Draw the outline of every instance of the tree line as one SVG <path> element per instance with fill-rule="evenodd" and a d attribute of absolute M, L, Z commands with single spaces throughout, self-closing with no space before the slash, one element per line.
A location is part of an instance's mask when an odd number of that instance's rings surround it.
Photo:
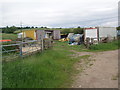
<path fill-rule="evenodd" d="M 41 29 L 39 28 L 44 29 L 42 28 L 47 29 L 48 29 L 50 28 L 45 27 L 41 26 L 43 27 L 33 27 L 35 26 L 30 27 L 26 26 L 28 27 L 19 27 L 13 26 L 9 27 L 7 26 L 3 28 L 2 29 L 2 33 L 13 33 L 18 31 L 19 32 L 21 31 L 19 30 L 26 29 L 32 29 L 37 28 Z M 79 33 L 82 34 L 83 32 L 83 28 L 79 27 L 75 28 L 56 28 L 57 31 L 57 29 L 61 30 L 62 35 L 63 34 L 67 34 L 71 32 L 72 33 L 77 33 L 75 34 Z M 50 29 L 50 30 L 51 30 L 52 29 Z M 55 30 L 55 29 L 54 28 L 54 30 Z"/>
<path fill-rule="evenodd" d="M 29 26 L 23 27 L 10 26 L 12 27 L 5 26 L 7 27 L 2 28 L 2 33 L 14 33 L 15 31 L 19 31 L 23 29 L 32 29 L 37 28 L 41 29 L 39 28 L 44 29 L 42 28 L 46 29 L 50 29 L 46 27 L 41 26 L 43 27 L 33 27 L 35 26 L 27 27 Z M 72 33 L 79 34 L 83 34 L 83 32 L 84 28 L 82 28 L 79 26 L 76 28 L 55 28 L 61 30 L 61 33 L 64 34 Z M 120 30 L 120 26 L 116 28 L 118 29 L 116 30 Z"/>
<path fill-rule="evenodd" d="M 84 28 L 78 27 L 76 28 L 66 28 L 61 30 L 61 33 L 64 34 L 72 33 L 79 34 L 83 34 L 83 32 Z"/>
<path fill-rule="evenodd" d="M 29 26 L 23 27 L 10 26 L 12 27 L 5 26 L 7 27 L 1 28 L 2 29 L 2 33 L 15 33 L 13 32 L 21 29 L 28 29 L 39 28 L 37 27 L 31 26 L 30 28 Z"/>

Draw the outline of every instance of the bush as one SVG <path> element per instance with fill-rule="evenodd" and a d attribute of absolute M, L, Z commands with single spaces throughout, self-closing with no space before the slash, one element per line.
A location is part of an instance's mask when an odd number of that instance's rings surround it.
<path fill-rule="evenodd" d="M 6 26 L 8 27 L 2 29 L 2 33 L 12 33 L 18 29 L 18 28 L 14 26 L 10 27 Z"/>

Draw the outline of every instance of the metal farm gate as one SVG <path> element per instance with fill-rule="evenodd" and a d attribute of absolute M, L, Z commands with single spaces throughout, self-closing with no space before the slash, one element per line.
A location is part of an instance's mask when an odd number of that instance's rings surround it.
<path fill-rule="evenodd" d="M 6 61 L 10 61 L 17 58 L 21 58 L 34 54 L 38 52 L 41 52 L 45 49 L 47 49 L 51 47 L 52 45 L 51 40 L 45 40 L 42 39 L 38 40 L 32 40 L 24 42 L 17 41 L 15 44 L 1 45 L 2 51 L 2 53 L 1 52 L 0 54 L 2 54 L 2 57 L 3 62 Z"/>

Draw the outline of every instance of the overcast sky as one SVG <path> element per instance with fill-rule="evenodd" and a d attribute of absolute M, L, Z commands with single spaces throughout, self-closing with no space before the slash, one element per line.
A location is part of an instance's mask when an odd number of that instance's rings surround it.
<path fill-rule="evenodd" d="M 20 22 L 24 23 L 23 24 L 23 26 L 38 26 L 57 27 L 75 27 L 79 26 L 83 27 L 98 26 L 117 26 L 118 24 L 118 17 L 117 19 L 118 13 L 118 1 L 120 0 L 2 0 L 2 1 L 0 0 L 0 22 L 0 26 L 10 26 L 14 25 L 16 26 L 20 26 Z"/>

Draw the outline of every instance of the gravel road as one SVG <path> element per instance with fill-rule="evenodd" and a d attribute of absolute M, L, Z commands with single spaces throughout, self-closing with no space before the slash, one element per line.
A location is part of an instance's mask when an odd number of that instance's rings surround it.
<path fill-rule="evenodd" d="M 115 50 L 111 51 L 107 51 L 94 53 L 92 52 L 79 52 L 73 51 L 77 53 L 75 54 L 79 56 L 87 55 L 91 55 L 90 59 L 91 57 L 91 59 L 95 59 L 95 61 L 91 63 L 93 64 L 93 65 L 85 69 L 84 72 L 80 73 L 76 75 L 75 74 L 74 82 L 71 87 L 74 88 L 118 88 L 118 50 Z M 80 65 L 79 63 L 76 65 Z"/>

